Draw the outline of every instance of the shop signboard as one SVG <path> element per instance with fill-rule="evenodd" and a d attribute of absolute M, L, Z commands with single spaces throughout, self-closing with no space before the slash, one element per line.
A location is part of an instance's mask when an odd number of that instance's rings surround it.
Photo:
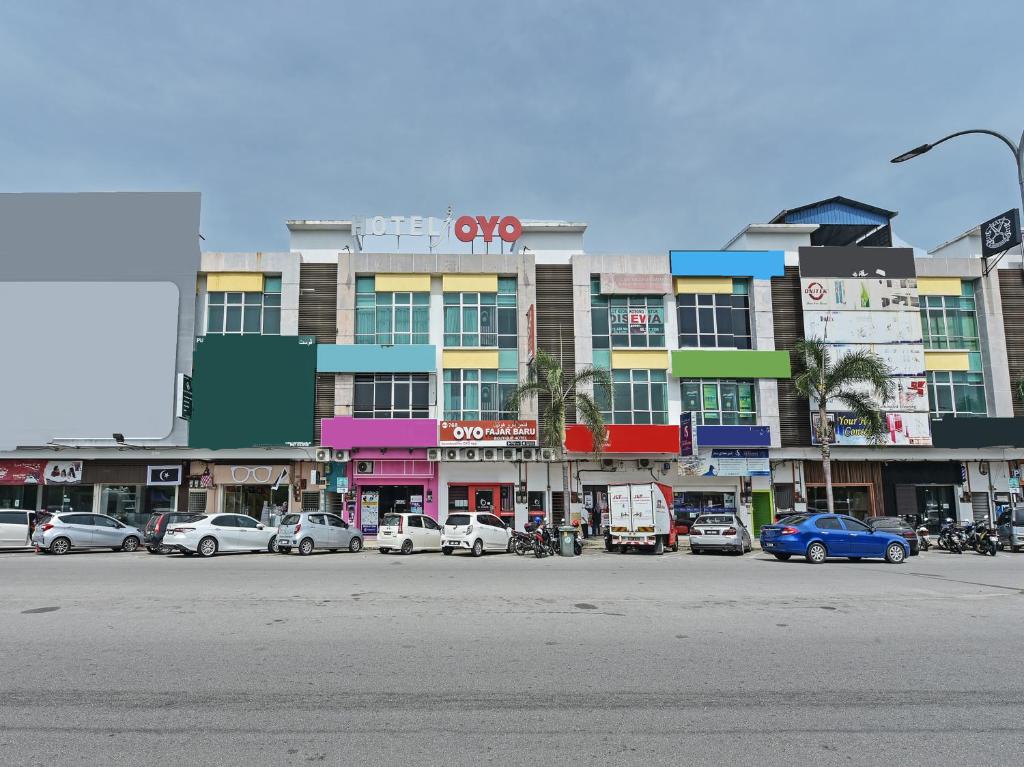
<path fill-rule="evenodd" d="M 822 339 L 830 343 L 923 344 L 923 337 L 920 316 L 916 311 L 912 313 L 877 311 L 843 311 L 839 310 L 821 311 L 804 309 L 804 326 L 806 338 Z"/>
<path fill-rule="evenodd" d="M 78 484 L 81 482 L 83 463 L 82 461 L 52 461 L 46 463 L 44 471 L 44 482 L 46 485 L 69 484 Z"/>
<path fill-rule="evenodd" d="M 802 303 L 804 309 L 843 310 L 862 312 L 917 312 L 921 308 L 916 279 L 869 279 L 805 277 L 801 279 Z"/>
<path fill-rule="evenodd" d="M 439 445 L 444 446 L 497 446 L 501 447 L 520 446 L 536 446 L 538 437 L 537 421 L 516 420 L 481 421 L 465 420 L 442 420 L 439 427 Z"/>
<path fill-rule="evenodd" d="M 664 334 L 665 313 L 663 306 L 638 306 L 636 307 L 609 307 L 609 313 L 610 329 L 611 335 L 647 334 L 649 328 L 653 334 Z"/>
<path fill-rule="evenodd" d="M 888 367 L 893 376 L 910 376 L 925 377 L 925 360 L 923 344 L 849 344 L 839 343 L 830 346 L 833 360 L 851 351 L 868 350 L 877 354 Z"/>
<path fill-rule="evenodd" d="M 925 376 L 896 376 L 890 379 L 893 385 L 893 392 L 891 397 L 883 402 L 875 401 L 875 406 L 884 411 L 925 413 L 929 412 L 927 384 Z M 850 385 L 849 388 L 873 399 L 873 393 L 870 384 Z M 811 398 L 811 411 L 817 410 L 817 399 Z"/>
<path fill-rule="evenodd" d="M 694 455 L 694 434 L 692 412 L 687 411 L 680 414 L 680 427 L 679 431 L 680 437 L 680 456 L 688 457 Z"/>
<path fill-rule="evenodd" d="M 268 464 L 254 465 L 218 465 L 213 468 L 213 484 L 220 485 L 270 485 L 277 487 L 290 483 L 290 469 L 289 465 L 273 464 Z"/>
<path fill-rule="evenodd" d="M 989 258 L 1021 244 L 1022 240 L 1018 209 L 1014 208 L 981 224 L 980 228 L 982 239 L 982 254 L 984 258 Z"/>
<path fill-rule="evenodd" d="M 23 485 L 42 484 L 46 462 L 37 461 L 0 460 L 0 485 Z"/>
<path fill-rule="evenodd" d="M 602 295 L 666 295 L 672 293 L 672 275 L 663 274 L 601 273 L 600 278 L 600 291 Z"/>
<path fill-rule="evenodd" d="M 361 529 L 364 535 L 376 535 L 378 530 L 379 504 L 379 495 L 377 491 L 369 490 L 363 490 L 360 503 L 361 511 Z"/>
<path fill-rule="evenodd" d="M 679 429 L 678 425 L 636 425 L 616 424 L 606 426 L 607 438 L 603 449 L 605 453 L 614 454 L 667 454 L 678 455 L 680 444 Z M 571 453 L 593 453 L 593 439 L 590 431 L 584 424 L 572 424 L 566 426 L 566 450 Z"/>
<path fill-rule="evenodd" d="M 192 385 L 192 377 L 183 373 L 177 375 L 176 400 L 176 417 L 183 420 L 191 420 L 193 404 Z"/>
<path fill-rule="evenodd" d="M 720 477 L 770 476 L 769 450 L 765 448 L 743 448 L 737 449 L 716 448 L 709 450 L 702 450 L 694 460 L 683 466 L 684 473 L 689 476 Z"/>
<path fill-rule="evenodd" d="M 181 484 L 182 470 L 181 465 L 152 465 L 147 466 L 146 479 L 147 486 L 176 486 Z"/>
<path fill-rule="evenodd" d="M 930 418 L 928 413 L 888 412 L 884 414 L 886 430 L 878 444 L 882 446 L 927 446 L 932 444 L 930 429 Z M 834 433 L 833 445 L 857 446 L 877 444 L 868 439 L 865 421 L 850 412 L 827 413 L 830 431 Z M 819 418 L 818 413 L 811 413 L 812 444 L 818 445 L 817 433 Z"/>

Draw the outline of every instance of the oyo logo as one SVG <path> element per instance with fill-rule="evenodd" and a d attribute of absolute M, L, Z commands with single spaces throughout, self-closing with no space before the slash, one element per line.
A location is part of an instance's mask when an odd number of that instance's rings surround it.
<path fill-rule="evenodd" d="M 485 242 L 491 242 L 496 232 L 502 241 L 511 243 L 519 239 L 522 233 L 522 225 L 519 219 L 513 216 L 493 217 L 463 215 L 455 221 L 455 235 L 460 241 L 469 242 L 481 235 Z"/>
<path fill-rule="evenodd" d="M 460 440 L 479 440 L 483 439 L 484 433 L 484 429 L 479 426 L 467 427 L 459 426 L 455 426 L 452 433 L 454 438 Z"/>
<path fill-rule="evenodd" d="M 811 282 L 806 288 L 805 292 L 812 300 L 819 301 L 823 299 L 827 291 L 825 287 L 820 282 Z"/>

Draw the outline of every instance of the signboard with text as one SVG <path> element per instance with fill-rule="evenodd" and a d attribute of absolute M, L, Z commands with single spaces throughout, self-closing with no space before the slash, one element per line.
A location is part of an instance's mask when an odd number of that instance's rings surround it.
<path fill-rule="evenodd" d="M 496 446 L 500 447 L 523 446 L 536 446 L 538 437 L 537 421 L 507 420 L 492 421 L 454 420 L 442 420 L 439 425 L 439 446 Z"/>
<path fill-rule="evenodd" d="M 885 446 L 916 446 L 927 446 L 932 444 L 929 413 L 890 413 L 884 413 L 886 430 L 878 444 Z M 830 430 L 833 434 L 832 445 L 863 446 L 875 444 L 868 438 L 865 422 L 852 413 L 846 412 L 827 413 Z M 819 418 L 817 413 L 811 413 L 811 428 L 812 444 L 819 444 L 817 436 Z"/>

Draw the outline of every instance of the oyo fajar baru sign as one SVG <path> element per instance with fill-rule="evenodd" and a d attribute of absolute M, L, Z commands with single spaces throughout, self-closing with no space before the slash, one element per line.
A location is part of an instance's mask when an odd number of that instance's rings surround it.
<path fill-rule="evenodd" d="M 439 437 L 439 445 L 444 446 L 497 446 L 501 447 L 518 446 L 536 446 L 538 433 L 536 421 L 505 420 L 497 421 L 444 420 L 440 422 Z"/>
<path fill-rule="evenodd" d="M 485 242 L 492 242 L 496 233 L 503 241 L 511 243 L 519 239 L 522 233 L 522 224 L 516 216 L 474 216 L 465 215 L 458 218 L 455 222 L 454 229 L 457 239 L 463 242 L 470 242 L 478 237 L 482 237 Z"/>

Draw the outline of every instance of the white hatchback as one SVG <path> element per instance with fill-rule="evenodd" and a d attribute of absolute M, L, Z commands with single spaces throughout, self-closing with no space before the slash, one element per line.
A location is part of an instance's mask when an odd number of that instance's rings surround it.
<path fill-rule="evenodd" d="M 508 552 L 512 550 L 512 534 L 510 529 L 494 514 L 473 512 L 471 513 L 455 513 L 448 516 L 442 529 L 442 553 L 449 556 L 456 549 L 468 550 L 475 556 L 479 557 L 486 551 L 497 551 Z"/>
<path fill-rule="evenodd" d="M 383 516 L 378 530 L 377 539 L 380 553 L 385 554 L 398 549 L 404 555 L 420 550 L 431 550 L 436 551 L 441 549 L 441 529 L 435 520 L 425 515 L 409 513 L 388 513 Z"/>

